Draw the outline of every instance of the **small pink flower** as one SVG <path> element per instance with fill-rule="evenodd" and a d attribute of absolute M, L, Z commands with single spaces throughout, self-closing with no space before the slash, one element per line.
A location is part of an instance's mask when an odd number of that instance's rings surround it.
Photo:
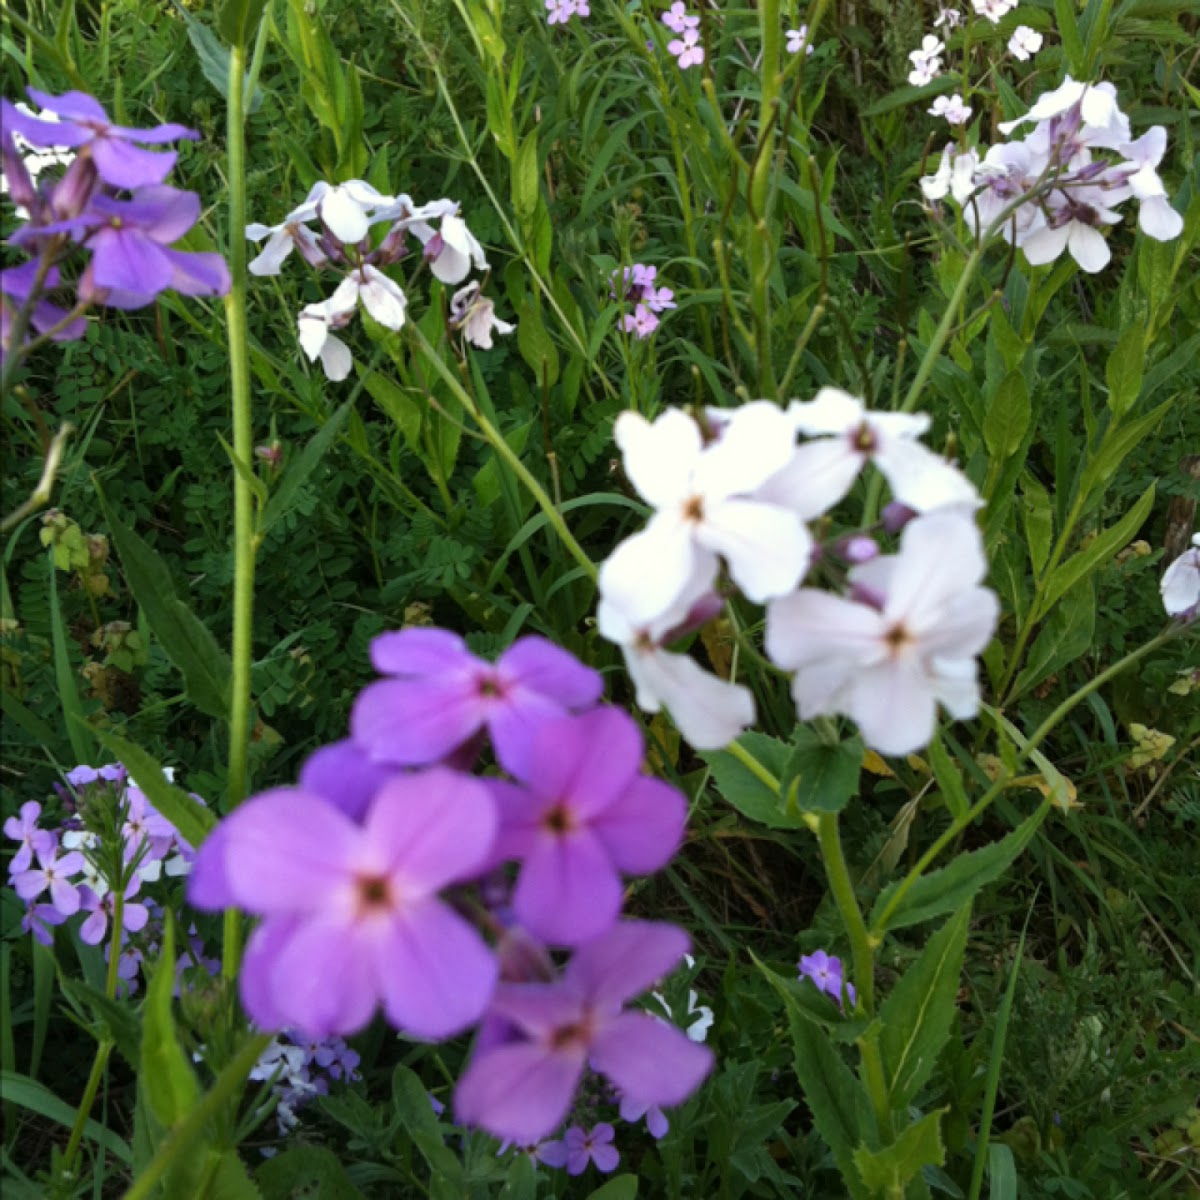
<path fill-rule="evenodd" d="M 633 314 L 626 314 L 623 319 L 623 327 L 625 332 L 634 334 L 639 339 L 646 339 L 655 331 L 659 324 L 659 319 L 644 303 L 638 303 Z"/>
<path fill-rule="evenodd" d="M 677 62 L 680 69 L 685 69 L 693 65 L 698 65 L 704 61 L 705 53 L 704 48 L 698 44 L 699 40 L 699 32 L 693 28 L 688 28 L 683 32 L 682 39 L 672 39 L 668 44 L 668 51 L 677 58 Z"/>

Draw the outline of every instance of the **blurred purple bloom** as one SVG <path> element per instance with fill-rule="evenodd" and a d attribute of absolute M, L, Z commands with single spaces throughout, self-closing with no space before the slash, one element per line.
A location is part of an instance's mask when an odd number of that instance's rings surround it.
<path fill-rule="evenodd" d="M 647 1130 L 655 1140 L 661 1139 L 669 1131 L 669 1121 L 660 1107 L 632 1100 L 629 1096 L 623 1096 L 620 1101 L 619 1109 L 621 1120 L 633 1123 L 645 1118 Z"/>
<path fill-rule="evenodd" d="M 829 995 L 841 1006 L 843 998 L 843 986 L 852 1006 L 856 1003 L 856 992 L 853 984 L 844 980 L 843 964 L 837 957 L 831 956 L 822 950 L 817 950 L 813 954 L 802 956 L 798 965 L 800 978 L 808 978 L 822 991 Z"/>
<path fill-rule="evenodd" d="M 22 918 L 21 927 L 23 932 L 32 933 L 35 938 L 45 946 L 53 945 L 53 934 L 48 927 L 62 925 L 68 918 L 52 905 L 29 903 Z"/>
<path fill-rule="evenodd" d="M 495 780 L 491 786 L 500 808 L 501 828 L 496 857 L 523 859 L 513 899 L 516 916 L 536 936 L 555 945 L 575 945 L 601 933 L 618 918 L 622 895 L 620 873 L 647 874 L 663 867 L 679 848 L 686 819 L 686 801 L 674 787 L 640 774 L 644 745 L 635 722 L 621 710 L 604 708 L 580 715 L 545 722 L 533 740 L 526 787 Z"/>
<path fill-rule="evenodd" d="M 519 778 L 525 778 L 533 735 L 544 720 L 595 704 L 604 688 L 600 675 L 548 640 L 533 635 L 519 639 L 492 665 L 470 653 L 462 638 L 444 629 L 411 628 L 378 636 L 371 645 L 372 663 L 381 673 L 397 677 L 372 683 L 361 693 L 352 711 L 351 728 L 354 739 L 367 748 L 374 761 L 399 765 L 421 765 L 437 761 L 463 745 L 486 726 L 501 766 Z"/>
<path fill-rule="evenodd" d="M 88 945 L 97 945 L 103 940 L 107 931 L 109 920 L 113 917 L 115 908 L 115 894 L 111 891 L 100 897 L 90 888 L 85 886 L 80 889 L 82 911 L 90 914 L 80 928 L 80 939 Z M 130 899 L 138 890 L 141 881 L 136 875 L 126 890 L 126 900 L 122 910 L 122 929 L 129 932 L 137 932 L 143 929 L 147 923 L 149 915 L 145 906 Z"/>
<path fill-rule="evenodd" d="M 32 901 L 48 889 L 53 907 L 65 916 L 71 916 L 81 908 L 79 890 L 69 882 L 69 877 L 83 870 L 85 863 L 83 853 L 71 851 L 60 856 L 57 841 L 52 837 L 35 845 L 34 852 L 39 865 L 14 875 L 10 881 L 21 900 Z"/>
<path fill-rule="evenodd" d="M 564 1139 L 567 1156 L 566 1166 L 568 1174 L 574 1176 L 582 1174 L 591 1161 L 601 1173 L 612 1172 L 619 1165 L 619 1153 L 613 1144 L 614 1130 L 613 1125 L 601 1122 L 588 1131 L 577 1125 L 567 1129 Z"/>
<path fill-rule="evenodd" d="M 265 919 L 249 940 L 241 978 L 243 1002 L 249 1015 L 264 1029 L 292 1026 L 311 1037 L 351 1033 L 367 1025 L 380 1001 L 393 1024 L 419 1037 L 440 1038 L 462 1031 L 484 1012 L 499 973 L 495 958 L 476 931 L 437 895 L 445 886 L 471 877 L 489 856 L 496 829 L 495 805 L 483 784 L 443 767 L 393 778 L 374 796 L 360 826 L 319 795 L 291 788 L 271 790 L 249 800 L 226 819 L 200 849 L 187 894 L 197 908 L 229 900 Z"/>
<path fill-rule="evenodd" d="M 10 877 L 27 871 L 32 863 L 34 853 L 37 847 L 53 840 L 52 834 L 47 830 L 40 828 L 37 823 L 41 813 L 41 805 L 34 801 L 28 801 L 21 806 L 18 816 L 10 817 L 4 822 L 3 829 L 5 836 L 20 843 L 20 847 L 8 865 L 8 870 Z"/>
<path fill-rule="evenodd" d="M 36 147 L 63 146 L 73 148 L 87 148 L 102 179 L 114 188 L 133 189 L 161 183 L 177 161 L 176 151 L 157 152 L 141 149 L 136 143 L 147 145 L 163 144 L 183 139 L 198 140 L 200 134 L 180 124 L 165 124 L 143 130 L 113 124 L 99 102 L 85 93 L 74 91 L 56 97 L 28 87 L 28 95 L 36 104 L 57 114 L 61 120 L 53 122 L 24 114 L 5 101 L 3 116 L 6 129 L 19 133 Z"/>
<path fill-rule="evenodd" d="M 0 270 L 0 294 L 9 299 L 15 309 L 24 304 L 32 294 L 40 264 L 32 259 L 17 266 Z M 70 314 L 67 310 L 46 300 L 37 299 L 31 314 L 31 325 L 36 332 L 44 334 L 64 322 Z M 53 341 L 73 340 L 83 336 L 86 331 L 86 321 L 79 316 L 51 335 Z M 57 268 L 52 267 L 47 273 L 41 291 L 47 291 L 59 285 L 60 277 Z M 8 329 L 11 318 L 8 304 L 3 304 L 5 331 L 2 341 L 7 349 L 9 340 Z"/>
<path fill-rule="evenodd" d="M 297 784 L 301 790 L 319 795 L 340 809 L 354 821 L 360 821 L 374 795 L 385 782 L 397 773 L 396 769 L 373 761 L 362 746 L 348 738 L 319 748 L 304 762 Z"/>
<path fill-rule="evenodd" d="M 625 921 L 575 951 L 558 983 L 500 984 L 488 1012 L 510 1024 L 511 1039 L 477 1051 L 455 1090 L 457 1119 L 524 1145 L 548 1136 L 565 1118 L 586 1065 L 606 1077 L 633 1100 L 663 1107 L 680 1103 L 695 1090 L 711 1068 L 712 1054 L 673 1026 L 643 1012 L 623 1009 L 623 1003 L 647 990 L 682 958 L 688 947 L 687 934 L 679 928 L 658 923 Z"/>

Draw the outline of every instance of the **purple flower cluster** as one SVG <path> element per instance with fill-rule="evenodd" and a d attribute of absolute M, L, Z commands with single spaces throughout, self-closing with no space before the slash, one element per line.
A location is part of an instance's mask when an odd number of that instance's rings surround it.
<path fill-rule="evenodd" d="M 307 1039 L 297 1032 L 289 1029 L 270 1041 L 248 1078 L 259 1081 L 274 1079 L 272 1089 L 277 1101 L 275 1113 L 280 1136 L 290 1133 L 300 1121 L 296 1110 L 316 1096 L 329 1094 L 331 1081 L 350 1081 L 360 1078 L 358 1070 L 360 1056 L 341 1038 Z"/>
<path fill-rule="evenodd" d="M 667 1106 L 683 1101 L 708 1074 L 712 1055 L 667 1022 L 627 1005 L 675 967 L 688 949 L 688 936 L 674 926 L 620 919 L 624 875 L 646 875 L 665 866 L 682 842 L 687 803 L 678 791 L 641 773 L 644 745 L 635 723 L 623 713 L 600 706 L 601 677 L 540 636 L 521 638 L 493 664 L 473 655 L 459 636 L 440 629 L 410 628 L 375 639 L 371 659 L 384 678 L 367 686 L 352 709 L 350 738 L 319 749 L 303 766 L 297 786 L 260 792 L 218 825 L 198 854 L 188 897 L 199 908 L 240 907 L 262 918 L 247 944 L 241 977 L 242 1000 L 251 1018 L 264 1029 L 293 1028 L 312 1038 L 348 1035 L 366 1026 L 381 1005 L 390 1022 L 414 1038 L 441 1039 L 480 1026 L 475 1052 L 455 1094 L 458 1120 L 527 1146 L 547 1136 L 563 1121 L 587 1068 L 607 1077 L 634 1105 Z M 505 778 L 468 775 L 488 740 Z M 558 970 L 551 950 L 571 952 Z"/>
<path fill-rule="evenodd" d="M 799 978 L 808 978 L 817 988 L 831 997 L 842 1007 L 843 1001 L 843 991 L 852 1006 L 856 1004 L 856 990 L 852 983 L 844 979 L 843 963 L 836 957 L 829 955 L 824 950 L 817 950 L 812 954 L 802 956 L 798 964 Z"/>
<path fill-rule="evenodd" d="M 650 265 L 634 264 L 614 274 L 610 296 L 614 299 L 622 299 L 628 304 L 635 306 L 633 312 L 624 314 L 622 325 L 625 332 L 634 334 L 639 339 L 648 338 L 657 328 L 660 322 L 657 314 L 676 307 L 672 289 L 656 286 L 657 267 Z"/>
<path fill-rule="evenodd" d="M 704 61 L 705 51 L 700 42 L 700 16 L 687 13 L 686 7 L 682 0 L 677 0 L 662 14 L 661 19 L 665 25 L 680 36 L 668 42 L 668 52 L 676 58 L 679 69 L 686 69 L 693 65 L 698 65 Z"/>
<path fill-rule="evenodd" d="M 69 92 L 56 98 L 31 88 L 28 95 L 44 112 L 35 115 L 1 99 L 0 156 L 10 197 L 23 210 L 25 223 L 9 239 L 32 255 L 29 261 L 0 273 L 3 323 L 0 340 L 7 352 L 16 312 L 32 303 L 31 324 L 36 333 L 59 340 L 83 336 L 82 314 L 94 303 L 132 310 L 149 304 L 168 288 L 189 296 L 216 296 L 227 292 L 231 278 L 220 254 L 181 251 L 171 247 L 200 219 L 199 197 L 163 183 L 178 158 L 176 151 L 145 148 L 200 136 L 182 125 L 166 124 L 143 130 L 114 124 L 98 101 L 83 92 Z M 24 146 L 55 150 L 71 162 L 55 180 L 34 181 L 16 139 Z M 91 255 L 74 283 L 75 297 L 69 309 L 42 297 L 68 287 L 59 270 L 81 247 Z"/>
<path fill-rule="evenodd" d="M 588 0 L 545 0 L 548 25 L 564 24 L 574 16 L 585 18 L 590 17 L 590 6 Z"/>

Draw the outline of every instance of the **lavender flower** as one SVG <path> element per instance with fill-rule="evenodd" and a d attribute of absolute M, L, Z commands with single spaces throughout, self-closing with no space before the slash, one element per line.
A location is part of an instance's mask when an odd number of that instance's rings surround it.
<path fill-rule="evenodd" d="M 810 980 L 820 989 L 841 1005 L 843 1000 L 843 987 L 851 1005 L 856 1004 L 856 992 L 853 984 L 844 980 L 842 963 L 838 958 L 828 955 L 824 950 L 819 950 L 810 955 L 801 956 L 798 966 L 799 976 Z"/>
<path fill-rule="evenodd" d="M 579 1126 L 569 1127 L 564 1136 L 565 1147 L 567 1152 L 566 1168 L 569 1175 L 575 1176 L 583 1173 L 591 1161 L 599 1172 L 608 1173 L 616 1169 L 619 1163 L 619 1151 L 612 1145 L 615 1130 L 611 1124 L 600 1122 L 589 1131 Z"/>
<path fill-rule="evenodd" d="M 20 842 L 20 847 L 8 865 L 9 875 L 15 875 L 25 872 L 30 868 L 36 848 L 53 839 L 49 831 L 39 828 L 37 823 L 41 813 L 41 805 L 30 800 L 21 806 L 18 816 L 10 817 L 4 822 L 3 831 L 6 837 Z"/>
<path fill-rule="evenodd" d="M 37 843 L 33 848 L 38 865 L 14 874 L 10 881 L 18 896 L 25 901 L 33 901 L 48 889 L 53 907 L 66 918 L 79 910 L 81 902 L 79 890 L 70 883 L 70 877 L 83 869 L 84 857 L 79 851 L 70 851 L 60 856 L 57 839 L 51 837 Z"/>

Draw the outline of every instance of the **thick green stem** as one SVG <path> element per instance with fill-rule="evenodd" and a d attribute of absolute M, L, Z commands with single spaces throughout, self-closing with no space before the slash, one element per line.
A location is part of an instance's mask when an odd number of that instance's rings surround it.
<path fill-rule="evenodd" d="M 462 408 L 476 423 L 489 443 L 532 495 L 566 549 L 594 582 L 598 576 L 598 569 L 571 533 L 563 518 L 550 497 L 514 451 L 500 432 L 474 402 L 447 364 L 429 343 L 417 325 L 411 322 L 408 326 L 412 336 L 430 364 L 447 385 Z"/>
<path fill-rule="evenodd" d="M 847 931 L 851 946 L 858 1009 L 869 1015 L 874 1011 L 874 947 L 858 904 L 841 843 L 837 815 L 833 813 L 820 813 L 817 818 L 817 835 L 831 892 Z"/>
<path fill-rule="evenodd" d="M 96 1097 L 113 1044 L 112 1040 L 104 1039 L 99 1043 L 93 1064 L 68 1142 L 58 1169 L 58 1178 L 64 1183 L 71 1183 L 73 1174 L 74 1165 L 82 1140 L 89 1116 Z"/>
<path fill-rule="evenodd" d="M 124 1195 L 123 1200 L 145 1200 L 153 1194 L 155 1187 L 181 1153 L 192 1145 L 210 1120 L 231 1100 L 270 1041 L 272 1035 L 258 1035 L 251 1039 L 225 1068 L 209 1090 L 168 1137 L 155 1156 Z"/>
<path fill-rule="evenodd" d="M 246 200 L 244 87 L 246 56 L 245 46 L 231 47 L 228 85 L 227 138 L 228 182 L 230 191 L 228 255 L 232 284 L 225 301 L 231 371 L 231 393 L 234 455 L 248 467 L 253 463 L 252 407 L 246 311 Z M 234 598 L 229 738 L 228 803 L 231 810 L 243 801 L 249 789 L 249 744 L 250 736 L 253 597 L 256 547 L 255 542 L 253 496 L 249 482 L 234 470 Z M 240 918 L 235 909 L 225 913 L 223 973 L 227 978 L 235 977 L 240 956 Z"/>

